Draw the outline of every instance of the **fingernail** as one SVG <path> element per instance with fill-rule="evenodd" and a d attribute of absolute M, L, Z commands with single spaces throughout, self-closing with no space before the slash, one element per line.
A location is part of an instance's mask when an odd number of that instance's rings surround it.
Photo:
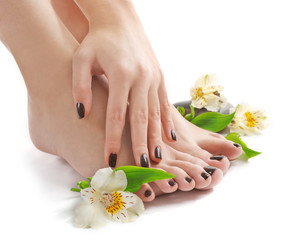
<path fill-rule="evenodd" d="M 149 165 L 149 162 L 146 154 L 142 154 L 140 160 L 142 168 L 143 167 L 147 167 L 148 169 Z"/>
<path fill-rule="evenodd" d="M 170 186 L 173 186 L 177 183 L 173 180 L 171 180 L 168 182 Z"/>
<path fill-rule="evenodd" d="M 189 177 L 186 177 L 185 180 L 189 183 L 193 180 Z"/>
<path fill-rule="evenodd" d="M 214 171 L 218 168 L 210 166 L 206 166 L 205 168 L 204 166 L 204 170 L 211 175 L 213 175 Z"/>
<path fill-rule="evenodd" d="M 213 160 L 217 160 L 220 161 L 221 160 L 226 156 L 222 155 L 214 155 L 216 156 L 211 156 L 210 159 Z"/>
<path fill-rule="evenodd" d="M 160 146 L 157 146 L 155 149 L 155 157 L 159 159 L 162 159 L 161 150 Z"/>
<path fill-rule="evenodd" d="M 146 190 L 144 195 L 146 196 L 144 197 L 148 197 L 152 195 L 152 192 L 150 190 Z"/>
<path fill-rule="evenodd" d="M 239 146 L 240 148 L 240 145 L 236 143 L 233 144 L 233 145 L 238 148 Z"/>
<path fill-rule="evenodd" d="M 174 130 L 172 128 L 171 132 L 171 136 L 174 141 L 176 141 L 176 135 Z"/>
<path fill-rule="evenodd" d="M 79 102 L 79 103 L 76 104 L 77 112 L 79 120 L 80 119 L 84 118 L 85 114 L 85 109 L 83 104 Z"/>
<path fill-rule="evenodd" d="M 206 172 L 204 172 L 200 175 L 206 180 L 209 176 L 210 178 L 210 174 Z"/>
<path fill-rule="evenodd" d="M 115 153 L 111 153 L 109 159 L 109 166 L 113 168 L 116 166 L 117 156 L 117 154 Z"/>

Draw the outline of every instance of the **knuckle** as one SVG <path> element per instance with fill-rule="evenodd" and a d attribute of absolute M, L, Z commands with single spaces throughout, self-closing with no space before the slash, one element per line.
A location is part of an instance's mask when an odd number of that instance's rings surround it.
<path fill-rule="evenodd" d="M 138 110 L 132 113 L 134 114 L 131 117 L 132 121 L 136 123 L 141 123 L 146 124 L 148 120 L 148 115 L 147 111 L 142 109 L 143 110 Z"/>
<path fill-rule="evenodd" d="M 154 108 L 150 110 L 149 115 L 150 120 L 156 121 L 160 120 L 161 113 L 160 112 L 160 108 L 158 107 L 159 108 Z"/>
<path fill-rule="evenodd" d="M 125 115 L 121 109 L 115 109 L 113 110 L 112 110 L 108 112 L 108 117 L 107 115 L 108 120 L 113 122 L 116 123 L 120 123 L 124 122 L 125 118 Z"/>
<path fill-rule="evenodd" d="M 169 113 L 171 105 L 169 102 L 170 101 L 163 101 L 161 104 L 162 112 Z"/>

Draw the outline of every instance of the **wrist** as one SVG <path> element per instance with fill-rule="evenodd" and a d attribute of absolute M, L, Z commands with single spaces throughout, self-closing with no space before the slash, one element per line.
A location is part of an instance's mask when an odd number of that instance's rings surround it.
<path fill-rule="evenodd" d="M 131 0 L 78 0 L 74 0 L 74 1 L 79 7 L 85 15 L 91 24 L 92 23 L 111 23 L 119 19 L 122 19 L 123 16 L 129 13 L 133 13 L 134 12 L 134 8 Z"/>

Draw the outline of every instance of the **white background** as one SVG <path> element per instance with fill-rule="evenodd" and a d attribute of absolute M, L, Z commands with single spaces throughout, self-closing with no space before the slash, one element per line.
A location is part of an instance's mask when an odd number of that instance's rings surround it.
<path fill-rule="evenodd" d="M 300 141 L 300 89 L 301 39 L 300 28 L 301 18 L 299 1 L 286 0 L 280 1 L 256 0 L 250 1 L 236 0 L 221 1 L 181 0 L 136 0 L 134 2 L 165 73 L 170 100 L 174 102 L 189 99 L 189 90 L 199 75 L 206 73 L 216 73 L 225 89 L 225 94 L 234 105 L 243 101 L 265 108 L 270 122 L 269 128 L 260 136 L 243 138 L 250 147 L 263 153 L 247 162 L 235 161 L 221 183 L 211 191 L 204 192 L 194 191 L 187 193 L 181 192 L 157 198 L 154 202 L 146 205 L 146 211 L 136 222 L 128 224 L 118 224 L 112 223 L 99 231 L 77 229 L 73 225 L 73 209 L 79 199 L 76 193 L 68 191 L 81 177 L 67 164 L 60 158 L 40 152 L 31 144 L 27 127 L 27 108 L 26 89 L 21 75 L 10 53 L 0 43 L 0 155 L 1 161 L 0 172 L 0 239 L 20 239 L 28 236 L 32 239 L 75 239 L 106 238 L 117 239 L 127 237 L 131 239 L 269 239 L 300 239 L 301 214 L 300 179 L 301 158 Z"/>

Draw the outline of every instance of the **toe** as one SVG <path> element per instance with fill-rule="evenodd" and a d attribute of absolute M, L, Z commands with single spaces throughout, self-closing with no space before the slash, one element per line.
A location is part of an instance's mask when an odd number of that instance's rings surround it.
<path fill-rule="evenodd" d="M 183 169 L 174 166 L 168 165 L 167 164 L 164 168 L 166 171 L 175 176 L 173 179 L 177 184 L 179 190 L 180 189 L 182 191 L 188 191 L 192 190 L 195 186 L 195 182 L 191 176 L 186 173 Z M 173 160 L 176 161 L 178 160 Z"/>
<path fill-rule="evenodd" d="M 212 188 L 218 184 L 222 180 L 223 176 L 223 172 L 218 168 L 211 166 L 207 165 L 209 166 L 204 167 L 205 171 L 209 174 L 211 175 L 211 179 L 212 179 L 210 184 L 206 187 L 202 189 L 204 190 L 210 189 Z"/>
<path fill-rule="evenodd" d="M 175 180 L 173 179 L 162 179 L 164 180 L 160 180 L 154 181 L 151 185 L 151 186 L 155 192 L 156 193 L 157 193 L 156 190 L 155 188 L 159 188 L 162 193 L 170 193 L 175 192 L 178 188 L 178 186 Z M 166 171 L 162 168 L 156 168 L 163 171 Z M 157 194 L 155 195 L 158 196 Z M 155 185 L 156 187 L 154 187 Z"/>
<path fill-rule="evenodd" d="M 211 174 L 205 171 L 205 169 L 200 166 L 201 165 L 191 163 L 186 161 L 179 160 L 175 160 L 170 163 L 172 165 L 184 170 L 184 171 L 192 177 L 195 182 L 195 188 L 198 189 L 202 189 L 210 185 L 210 184 L 212 180 Z"/>
<path fill-rule="evenodd" d="M 212 154 L 205 150 L 200 148 L 199 146 L 195 146 L 187 144 L 183 145 L 183 150 L 188 153 L 190 154 L 186 154 L 179 152 L 178 151 L 176 155 L 177 159 L 179 159 L 183 160 L 183 159 L 187 160 L 192 163 L 197 164 L 203 167 L 208 165 L 216 167 L 222 170 L 224 173 L 229 169 L 230 165 L 229 159 L 225 156 L 220 154 L 216 155 L 212 155 Z M 186 156 L 191 154 L 195 158 L 189 157 Z"/>
<path fill-rule="evenodd" d="M 214 155 L 219 155 L 219 154 L 227 156 L 228 159 L 232 160 L 237 158 L 241 155 L 243 151 L 241 147 L 241 146 L 236 144 L 231 141 L 225 139 L 221 139 L 214 137 L 209 137 L 205 140 L 207 141 L 202 141 L 199 145 L 201 148 L 213 154 Z"/>
<path fill-rule="evenodd" d="M 148 184 L 143 184 L 141 187 L 136 193 L 137 196 L 140 197 L 143 202 L 149 202 L 154 200 L 155 198 L 155 193 L 151 186 Z"/>

